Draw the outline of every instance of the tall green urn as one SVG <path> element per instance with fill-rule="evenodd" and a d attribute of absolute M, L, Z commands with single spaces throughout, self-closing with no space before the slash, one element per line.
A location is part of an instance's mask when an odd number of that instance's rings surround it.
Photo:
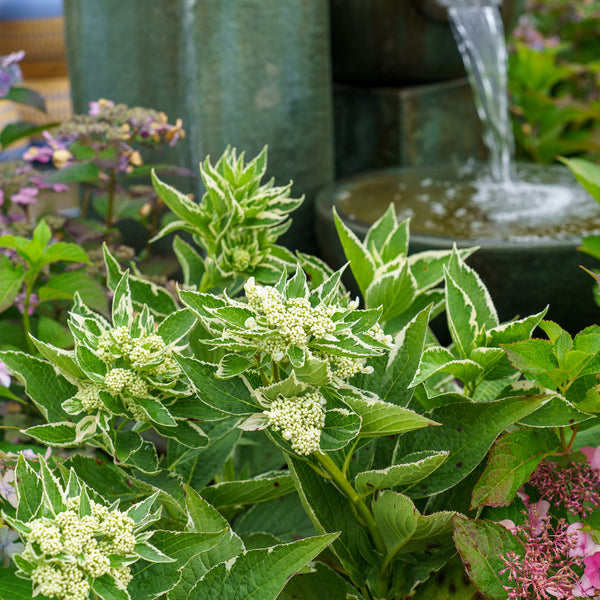
<path fill-rule="evenodd" d="M 139 105 L 166 111 L 171 121 L 182 117 L 187 137 L 158 160 L 176 162 L 197 172 L 198 163 L 208 154 L 215 160 L 229 144 L 250 157 L 269 144 L 269 173 L 279 185 L 294 180 L 294 195 L 306 194 L 305 204 L 295 215 L 294 226 L 283 241 L 290 247 L 313 251 L 312 204 L 316 190 L 333 179 L 332 109 L 328 6 L 325 0 L 64 0 L 68 58 L 75 112 L 85 112 L 89 101 L 102 97 L 132 105 Z M 187 182 L 190 192 L 202 193 L 200 181 Z"/>

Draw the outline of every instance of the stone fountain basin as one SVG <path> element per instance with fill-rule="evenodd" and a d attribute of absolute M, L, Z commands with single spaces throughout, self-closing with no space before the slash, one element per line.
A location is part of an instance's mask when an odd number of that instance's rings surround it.
<path fill-rule="evenodd" d="M 409 253 L 458 247 L 480 247 L 467 261 L 479 274 L 491 293 L 502 321 L 535 313 L 550 305 L 547 316 L 573 333 L 600 320 L 600 309 L 594 302 L 595 285 L 593 279 L 579 267 L 598 268 L 597 261 L 578 251 L 583 236 L 600 233 L 600 206 L 578 184 L 567 169 L 561 166 L 518 165 L 518 176 L 528 183 L 523 186 L 509 186 L 502 197 L 486 175 L 486 167 L 480 163 L 472 162 L 465 166 L 445 166 L 421 168 L 406 167 L 367 173 L 341 180 L 321 190 L 316 199 L 317 222 L 317 238 L 322 258 L 336 269 L 346 262 L 333 222 L 332 207 L 336 206 L 339 215 L 361 239 L 369 227 L 394 201 L 400 220 L 411 217 Z"/>

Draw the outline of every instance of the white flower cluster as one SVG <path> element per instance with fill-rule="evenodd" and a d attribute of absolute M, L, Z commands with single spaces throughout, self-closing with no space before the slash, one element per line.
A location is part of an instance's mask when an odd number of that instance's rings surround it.
<path fill-rule="evenodd" d="M 335 331 L 335 325 L 331 318 L 336 310 L 336 306 L 327 306 L 319 305 L 313 308 L 307 298 L 297 298 L 285 299 L 274 287 L 256 285 L 254 278 L 249 278 L 244 287 L 249 305 L 259 313 L 263 315 L 269 327 L 277 331 L 285 343 L 303 347 L 307 345 L 311 335 L 318 338 L 322 338 Z"/>
<path fill-rule="evenodd" d="M 138 370 L 142 369 L 151 376 L 162 376 L 177 369 L 177 364 L 170 351 L 166 347 L 164 340 L 156 334 L 141 335 L 132 339 L 130 331 L 125 327 L 121 326 L 104 331 L 99 337 L 96 353 L 99 358 L 109 365 L 123 361 L 133 369 Z"/>
<path fill-rule="evenodd" d="M 102 389 L 96 385 L 89 385 L 80 388 L 74 397 L 80 401 L 84 411 L 90 413 L 104 408 L 104 405 L 100 397 L 99 393 Z"/>
<path fill-rule="evenodd" d="M 276 431 L 281 430 L 283 438 L 291 443 L 292 449 L 302 455 L 310 455 L 320 449 L 321 431 L 325 424 L 325 399 L 317 391 L 298 397 L 287 398 L 281 397 L 277 398 L 265 412 L 269 425 Z"/>
<path fill-rule="evenodd" d="M 252 340 L 259 351 L 269 354 L 276 363 L 284 359 L 287 348 L 292 344 L 306 350 L 309 355 L 326 361 L 329 374 L 345 381 L 357 373 L 372 373 L 372 367 L 365 366 L 366 359 L 346 356 L 342 356 L 322 351 L 311 352 L 308 347 L 312 339 L 331 341 L 335 340 L 336 326 L 332 315 L 358 309 L 358 300 L 350 302 L 347 308 L 334 304 L 330 305 L 320 304 L 314 307 L 306 297 L 287 299 L 274 287 L 256 285 L 254 278 L 249 278 L 245 285 L 245 291 L 249 306 L 255 311 L 257 318 L 251 317 L 247 319 L 245 325 L 250 332 L 258 327 L 260 322 L 264 322 L 271 332 L 267 337 L 258 335 Z M 369 330 L 368 335 L 378 342 L 389 345 L 394 341 L 391 336 L 385 334 L 378 323 Z"/>
<path fill-rule="evenodd" d="M 360 359 L 330 354 L 322 356 L 327 361 L 328 371 L 330 374 L 341 379 L 348 379 L 360 372 L 370 374 L 374 371 L 371 366 L 365 366 L 365 359 Z"/>
<path fill-rule="evenodd" d="M 335 331 L 335 324 L 331 317 L 336 311 L 338 307 L 318 305 L 314 308 L 306 298 L 297 298 L 285 299 L 282 294 L 273 287 L 256 285 L 254 278 L 249 278 L 244 287 L 249 304 L 264 319 L 268 327 L 273 330 L 273 335 L 268 338 L 256 338 L 257 346 L 264 352 L 271 354 L 275 362 L 283 359 L 285 349 L 291 344 L 306 349 L 311 337 L 323 338 Z M 256 325 L 256 322 L 248 324 Z"/>
<path fill-rule="evenodd" d="M 385 334 L 378 322 L 370 329 L 369 334 L 376 340 L 380 342 L 389 346 L 393 345 L 393 338 L 390 334 Z"/>
<path fill-rule="evenodd" d="M 148 387 L 145 381 L 140 377 L 130 370 L 121 368 L 114 368 L 107 373 L 104 379 L 104 386 L 109 393 L 114 396 L 127 392 L 133 396 L 140 397 L 144 397 L 148 395 Z"/>
<path fill-rule="evenodd" d="M 118 510 L 111 510 L 90 500 L 91 514 L 79 517 L 79 497 L 68 499 L 66 510 L 57 514 L 55 518 L 37 518 L 28 523 L 30 530 L 26 537 L 22 558 L 36 565 L 31 574 L 34 585 L 34 595 L 40 593 L 47 597 L 62 600 L 86 600 L 89 596 L 91 580 L 107 575 L 111 576 L 118 588 L 125 590 L 132 576 L 129 567 L 111 567 L 110 556 L 128 557 L 133 555 L 136 543 L 133 532 L 134 520 Z"/>

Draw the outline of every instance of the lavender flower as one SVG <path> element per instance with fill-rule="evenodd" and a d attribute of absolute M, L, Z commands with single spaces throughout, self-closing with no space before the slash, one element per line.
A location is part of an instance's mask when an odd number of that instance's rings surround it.
<path fill-rule="evenodd" d="M 25 292 L 20 292 L 15 298 L 14 302 L 20 313 L 23 314 L 25 309 L 25 299 L 26 295 Z M 28 313 L 30 316 L 34 314 L 36 307 L 40 300 L 37 294 L 31 293 L 29 300 L 29 306 Z"/>
<path fill-rule="evenodd" d="M 26 210 L 27 206 L 36 202 L 40 190 L 49 189 L 58 192 L 66 191 L 69 187 L 64 184 L 50 183 L 42 172 L 35 169 L 28 163 L 22 160 L 0 162 L 0 203 L 1 211 L 5 221 L 11 222 L 20 218 Z M 17 206 L 21 207 L 20 212 L 14 213 Z"/>
<path fill-rule="evenodd" d="M 15 554 L 21 553 L 25 547 L 19 540 L 18 533 L 6 527 L 0 527 L 0 562 L 4 562 L 5 569 L 8 566 L 7 561 Z"/>
<path fill-rule="evenodd" d="M 12 484 L 14 481 L 14 471 L 11 467 L 4 472 L 4 473 L 0 479 L 0 496 L 6 500 L 14 507 L 16 507 L 18 502 L 15 488 Z"/>
<path fill-rule="evenodd" d="M 0 56 L 0 98 L 6 97 L 13 86 L 22 82 L 23 78 L 21 70 L 17 63 L 21 61 L 25 55 L 25 51 L 18 51 L 4 56 Z"/>

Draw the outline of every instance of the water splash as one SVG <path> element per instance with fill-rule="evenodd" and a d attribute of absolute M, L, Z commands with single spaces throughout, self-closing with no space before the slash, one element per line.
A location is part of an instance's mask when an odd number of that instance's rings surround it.
<path fill-rule="evenodd" d="M 497 182 L 510 182 L 512 178 L 512 158 L 514 151 L 514 141 L 508 109 L 507 70 L 508 57 L 503 22 L 496 2 L 481 0 L 447 0 L 443 3 L 449 7 L 448 13 L 456 41 L 471 85 L 478 114 L 484 129 L 483 140 L 490 153 L 490 167 L 493 179 Z"/>

